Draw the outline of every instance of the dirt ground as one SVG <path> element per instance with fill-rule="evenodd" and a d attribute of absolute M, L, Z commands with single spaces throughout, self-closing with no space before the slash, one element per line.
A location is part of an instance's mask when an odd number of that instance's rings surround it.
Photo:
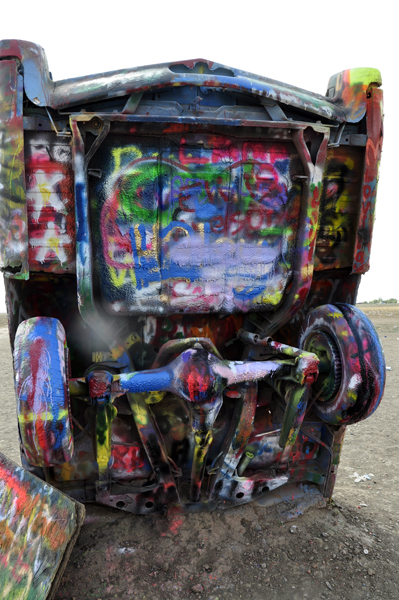
<path fill-rule="evenodd" d="M 399 306 L 361 306 L 373 321 L 382 342 L 388 366 L 385 396 L 377 412 L 366 421 L 348 428 L 332 504 L 322 508 L 312 507 L 296 520 L 289 520 L 290 505 L 262 506 L 262 501 L 227 511 L 166 517 L 134 516 L 119 511 L 88 507 L 86 522 L 72 554 L 56 597 L 65 600 L 104 600 L 119 599 L 167 600 L 199 597 L 203 600 L 269 599 L 273 600 L 334 599 L 363 600 L 367 598 L 397 599 L 399 595 L 399 502 L 399 449 L 397 433 L 399 396 Z M 0 359 L 1 363 L 0 400 L 2 412 L 0 423 L 0 451 L 19 463 L 11 357 L 5 320 L 0 318 Z"/>

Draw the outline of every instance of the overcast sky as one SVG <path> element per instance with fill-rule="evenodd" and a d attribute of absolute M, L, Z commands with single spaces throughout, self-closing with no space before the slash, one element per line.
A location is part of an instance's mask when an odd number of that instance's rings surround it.
<path fill-rule="evenodd" d="M 399 212 L 396 183 L 398 148 L 395 142 L 397 131 L 395 104 L 399 96 L 399 87 L 397 71 L 398 45 L 397 10 L 393 2 L 385 0 L 379 2 L 359 1 L 333 2 L 252 0 L 248 2 L 187 0 L 151 1 L 88 2 L 72 0 L 57 3 L 44 0 L 39 2 L 20 0 L 16 3 L 4 0 L 1 10 L 0 39 L 16 38 L 37 43 L 45 49 L 53 79 L 57 80 L 136 66 L 201 57 L 272 78 L 319 93 L 325 94 L 330 76 L 344 69 L 356 67 L 373 67 L 381 70 L 385 97 L 384 145 L 377 202 L 377 211 L 371 255 L 371 269 L 362 279 L 358 300 L 395 297 L 399 299 L 398 254 L 397 249 Z M 0 312 L 4 311 L 4 286 L 0 280 Z"/>

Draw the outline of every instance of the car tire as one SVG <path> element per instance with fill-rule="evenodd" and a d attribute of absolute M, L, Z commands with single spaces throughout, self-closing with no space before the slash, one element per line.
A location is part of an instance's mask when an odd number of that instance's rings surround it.
<path fill-rule="evenodd" d="M 48 467 L 62 464 L 69 461 L 73 454 L 73 441 L 68 384 L 68 363 L 65 330 L 58 319 L 43 317 L 35 317 L 22 322 L 17 329 L 14 348 L 14 366 L 19 428 L 23 450 L 29 463 L 37 467 Z"/>
<path fill-rule="evenodd" d="M 299 347 L 316 354 L 319 358 L 319 376 L 313 388 L 313 393 L 318 396 L 313 405 L 314 412 L 324 421 L 333 425 L 349 424 L 358 422 L 370 416 L 378 407 L 384 391 L 386 372 L 385 359 L 379 338 L 371 322 L 361 310 L 352 305 L 339 303 L 321 306 L 310 311 L 301 329 L 299 343 Z"/>

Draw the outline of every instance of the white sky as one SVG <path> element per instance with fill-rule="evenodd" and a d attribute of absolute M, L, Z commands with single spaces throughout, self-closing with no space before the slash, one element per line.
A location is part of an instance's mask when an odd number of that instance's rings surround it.
<path fill-rule="evenodd" d="M 16 38 L 37 43 L 45 49 L 54 80 L 69 78 L 128 67 L 200 57 L 269 77 L 319 93 L 325 93 L 330 76 L 346 68 L 359 67 L 374 67 L 381 70 L 385 97 L 384 147 L 381 165 L 376 218 L 371 256 L 371 270 L 363 277 L 358 298 L 367 301 L 377 298 L 399 297 L 398 258 L 397 248 L 399 212 L 396 184 L 396 159 L 399 153 L 396 145 L 395 102 L 399 97 L 399 79 L 397 73 L 398 45 L 397 8 L 392 0 L 369 1 L 349 0 L 345 2 L 253 0 L 247 2 L 218 0 L 189 0 L 94 2 L 72 0 L 58 3 L 48 1 L 20 0 L 16 3 L 5 0 L 1 8 L 0 39 Z M 3 283 L 0 278 L 0 312 L 5 312 Z"/>

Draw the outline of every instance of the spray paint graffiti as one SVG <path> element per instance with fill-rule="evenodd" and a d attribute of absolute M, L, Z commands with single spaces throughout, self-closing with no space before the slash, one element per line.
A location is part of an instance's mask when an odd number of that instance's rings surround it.
<path fill-rule="evenodd" d="M 83 520 L 84 508 L 28 472 L 10 461 L 0 454 L 0 598 L 4 600 L 14 598 L 25 600 L 43 600 L 48 597 L 54 581 L 62 575 L 61 562 L 67 547 L 73 545 Z"/>
<path fill-rule="evenodd" d="M 73 454 L 73 441 L 70 423 L 65 358 L 65 332 L 61 324 L 56 319 L 34 318 L 24 322 L 24 326 L 19 331 L 15 340 L 14 357 L 16 390 L 18 401 L 18 420 L 25 451 L 30 463 L 37 466 L 48 466 L 67 462 Z"/>
<path fill-rule="evenodd" d="M 29 262 L 31 270 L 57 272 L 61 273 L 68 272 L 75 273 L 75 235 L 73 177 L 71 165 L 71 150 L 67 141 L 62 142 L 52 133 L 33 134 L 29 132 L 25 140 L 26 182 L 26 195 L 28 211 L 29 249 Z"/>
<path fill-rule="evenodd" d="M 364 116 L 367 110 L 368 93 L 373 87 L 381 85 L 381 74 L 377 69 L 369 68 L 355 68 L 346 70 L 331 77 L 327 89 L 327 95 L 335 105 L 341 106 L 346 115 L 346 119 L 351 122 L 359 122 Z"/>
<path fill-rule="evenodd" d="M 143 340 L 152 347 L 158 349 L 171 339 L 181 339 L 194 337 L 209 338 L 220 352 L 227 358 L 234 358 L 234 356 L 229 354 L 236 352 L 230 345 L 226 346 L 226 342 L 235 342 L 237 335 L 237 331 L 243 326 L 244 316 L 239 314 L 227 315 L 222 318 L 218 315 L 186 315 L 172 316 L 161 318 L 147 317 L 144 331 L 143 332 Z"/>
<path fill-rule="evenodd" d="M 383 98 L 381 90 L 371 88 L 367 101 L 367 117 L 368 137 L 365 156 L 365 168 L 362 195 L 361 209 L 356 238 L 356 244 L 354 253 L 353 272 L 358 273 L 365 273 L 369 268 L 369 264 L 372 234 L 374 221 L 378 178 L 379 166 L 381 157 L 383 133 L 382 130 L 383 106 Z"/>
<path fill-rule="evenodd" d="M 317 308 L 310 312 L 302 326 L 300 341 L 301 346 L 322 356 L 329 356 L 327 367 L 321 366 L 319 402 L 315 402 L 314 410 L 324 421 L 337 425 L 354 423 L 372 414 L 380 404 L 385 384 L 385 361 L 381 345 L 376 342 L 377 335 L 372 325 L 361 311 L 353 306 L 339 303 L 335 305 L 327 305 Z M 342 368 L 346 364 L 350 368 Z"/>
<path fill-rule="evenodd" d="M 279 340 L 290 345 L 299 345 L 299 332 L 302 325 L 310 311 L 322 305 L 329 304 L 333 304 L 338 301 L 350 304 L 355 304 L 357 292 L 361 276 L 354 274 L 343 273 L 339 270 L 320 270 L 314 274 L 311 290 L 305 302 L 294 318 L 280 329 L 277 336 Z"/>
<path fill-rule="evenodd" d="M 355 303 L 359 278 L 368 263 L 381 137 L 381 100 L 378 71 L 351 70 L 331 78 L 327 98 L 207 61 L 189 61 L 58 82 L 50 80 L 43 51 L 28 42 L 0 43 L 1 85 L 7 99 L 0 108 L 10 126 L 12 140 L 8 146 L 2 137 L 0 183 L 9 185 L 0 202 L 3 227 L 0 238 L 3 266 L 14 271 L 29 257 L 30 281 L 18 280 L 8 271 L 7 294 L 15 364 L 21 438 L 24 463 L 75 498 L 145 514 L 177 507 L 193 510 L 232 506 L 246 502 L 287 483 L 315 482 L 324 496 L 330 496 L 343 437 L 341 423 L 368 417 L 380 401 L 385 377 L 378 338 L 364 317 L 339 303 Z M 310 324 L 302 338 L 311 347 L 304 351 L 298 344 L 303 325 L 311 318 L 332 334 L 324 337 Z M 17 75 L 11 56 L 21 62 L 23 75 Z M 67 373 L 66 329 L 72 372 Z M 13 246 L 15 261 L 4 258 Z M 352 405 L 343 388 L 356 398 Z"/>
<path fill-rule="evenodd" d="M 28 269 L 27 242 L 28 244 L 27 215 L 25 196 L 24 173 L 25 170 L 24 155 L 22 101 L 22 77 L 18 75 L 16 61 L 4 60 L 0 62 L 0 268 L 22 278 L 26 278 Z"/>
<path fill-rule="evenodd" d="M 165 304 L 177 311 L 196 312 L 247 310 L 254 303 L 267 307 L 276 306 L 281 300 L 292 266 L 292 258 L 300 205 L 301 187 L 293 181 L 294 169 L 298 170 L 298 157 L 284 144 L 234 143 L 221 137 L 207 140 L 212 149 L 193 144 L 182 137 L 175 151 L 154 141 L 100 152 L 101 159 L 94 164 L 105 171 L 111 163 L 111 174 L 94 187 L 96 219 L 100 221 L 101 246 L 96 250 L 103 290 L 109 309 L 116 311 L 161 310 Z"/>
<path fill-rule="evenodd" d="M 320 212 L 315 255 L 315 269 L 321 270 L 351 267 L 355 241 L 355 234 L 358 216 L 359 192 L 359 175 L 362 171 L 363 165 L 363 148 L 347 148 L 334 148 L 328 151 L 323 177 Z"/>

